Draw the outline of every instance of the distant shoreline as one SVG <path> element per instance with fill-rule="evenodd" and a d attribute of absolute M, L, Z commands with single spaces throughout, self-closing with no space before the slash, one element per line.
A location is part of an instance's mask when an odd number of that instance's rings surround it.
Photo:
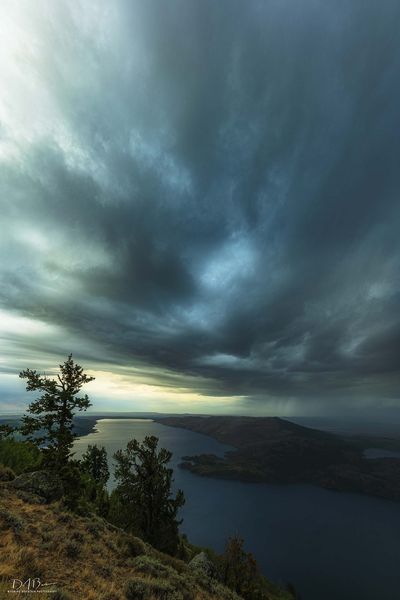
<path fill-rule="evenodd" d="M 176 414 L 168 413 L 109 413 L 111 414 L 101 413 L 97 414 L 92 414 L 76 415 L 73 420 L 75 437 L 83 437 L 96 432 L 96 423 L 102 419 L 126 419 L 155 420 L 158 418 L 162 418 L 172 416 L 177 416 Z M 8 424 L 13 426 L 17 426 L 24 413 L 17 414 L 8 414 L 0 415 L 0 424 Z"/>
<path fill-rule="evenodd" d="M 295 483 L 312 484 L 323 488 L 344 492 L 354 492 L 400 502 L 400 459 L 392 457 L 364 457 L 366 448 L 382 448 L 398 450 L 400 440 L 365 436 L 343 436 L 297 425 L 292 422 L 275 417 L 210 417 L 203 419 L 194 416 L 188 417 L 156 419 L 158 423 L 173 427 L 183 428 L 209 436 L 221 443 L 233 446 L 235 450 L 227 452 L 223 458 L 212 454 L 203 454 L 183 457 L 179 466 L 199 476 L 247 482 L 281 484 Z"/>

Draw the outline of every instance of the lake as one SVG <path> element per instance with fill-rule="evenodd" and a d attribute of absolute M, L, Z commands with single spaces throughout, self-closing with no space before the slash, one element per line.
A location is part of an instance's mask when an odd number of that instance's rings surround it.
<path fill-rule="evenodd" d="M 178 468 L 182 456 L 203 453 L 223 454 L 230 448 L 206 436 L 182 429 L 168 427 L 150 420 L 136 419 L 102 419 L 97 422 L 97 431 L 76 440 L 74 448 L 78 459 L 90 443 L 106 447 L 112 472 L 112 454 L 133 438 L 142 441 L 146 435 L 156 435 L 160 440 L 160 446 L 167 448 L 174 454 L 170 465 L 174 468 L 175 486 L 183 489 L 187 501 L 180 514 L 184 519 L 181 529 L 192 543 L 210 547 L 222 552 L 227 536 L 238 533 L 245 539 L 247 549 L 253 552 L 265 575 L 277 583 L 292 582 L 301 594 L 302 600 L 400 600 L 400 504 L 361 495 L 329 491 L 308 485 L 278 485 L 258 484 L 203 478 Z M 114 487 L 114 480 L 110 479 L 109 487 Z"/>

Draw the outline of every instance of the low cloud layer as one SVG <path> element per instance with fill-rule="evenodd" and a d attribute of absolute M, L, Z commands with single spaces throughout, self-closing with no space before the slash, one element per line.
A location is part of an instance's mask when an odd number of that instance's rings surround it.
<path fill-rule="evenodd" d="M 222 1 L 137 1 L 38 2 L 2 2 L 0 9 L 4 40 L 0 71 L 3 84 L 0 102 L 1 278 L 0 297 L 3 349 L 3 398 L 8 398 L 9 378 L 24 366 L 51 365 L 71 351 L 94 370 L 105 371 L 170 392 L 176 390 L 208 399 L 218 410 L 218 399 L 240 398 L 241 407 L 258 412 L 287 404 L 298 414 L 312 407 L 324 411 L 395 406 L 399 395 L 400 343 L 400 205 L 399 201 L 400 111 L 399 48 L 400 4 L 396 1 L 355 0 L 330 4 L 321 0 Z"/>

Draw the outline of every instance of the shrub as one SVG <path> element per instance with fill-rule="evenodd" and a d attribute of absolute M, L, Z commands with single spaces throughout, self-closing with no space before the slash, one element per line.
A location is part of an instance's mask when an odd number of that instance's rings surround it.
<path fill-rule="evenodd" d="M 88 532 L 89 533 L 96 539 L 100 538 L 99 537 L 99 530 L 97 526 L 95 524 L 89 523 L 86 528 Z"/>
<path fill-rule="evenodd" d="M 14 473 L 18 475 L 24 472 L 34 471 L 40 469 L 42 460 L 42 455 L 39 449 L 31 443 L 26 441 L 17 441 L 12 438 L 0 440 L 0 463 L 14 471 Z"/>
<path fill-rule="evenodd" d="M 101 564 L 96 566 L 96 573 L 103 578 L 106 579 L 110 577 L 112 573 L 112 570 L 110 566 L 108 565 Z"/>
<path fill-rule="evenodd" d="M 126 600 L 145 600 L 149 597 L 146 594 L 146 582 L 142 580 L 134 579 L 128 581 L 125 587 L 125 596 Z"/>
<path fill-rule="evenodd" d="M 127 582 L 125 589 L 125 596 L 126 600 L 151 600 L 155 599 L 160 600 L 184 600 L 184 595 L 166 580 L 161 579 L 157 580 L 132 579 Z"/>
<path fill-rule="evenodd" d="M 58 517 L 58 521 L 66 524 L 71 523 L 72 519 L 71 515 L 65 512 L 62 512 Z"/>
<path fill-rule="evenodd" d="M 81 532 L 77 531 L 76 531 L 72 533 L 71 538 L 79 544 L 82 544 L 84 541 L 84 536 Z"/>
<path fill-rule="evenodd" d="M 171 591 L 172 590 L 176 595 L 176 591 L 179 590 L 179 596 L 176 596 L 183 600 L 190 600 L 192 597 L 192 589 L 191 584 L 194 584 L 194 579 L 188 571 L 181 575 L 172 567 L 167 564 L 164 564 L 152 556 L 144 555 L 138 557 L 134 560 L 132 565 L 135 570 L 146 576 L 158 581 L 168 582 L 168 595 L 164 596 L 169 599 L 175 598 Z M 152 593 L 155 593 L 153 589 Z"/>
<path fill-rule="evenodd" d="M 128 553 L 130 556 L 135 557 L 145 554 L 146 554 L 146 548 L 144 542 L 138 538 L 134 537 L 129 537 L 126 542 Z"/>
<path fill-rule="evenodd" d="M 143 555 L 136 558 L 133 564 L 135 569 L 136 569 L 142 573 L 154 577 L 164 577 L 173 571 L 170 567 L 166 566 L 156 559 L 152 557 Z"/>
<path fill-rule="evenodd" d="M 74 559 L 78 558 L 81 552 L 81 546 L 74 542 L 72 542 L 65 545 L 65 552 L 68 558 Z"/>
<path fill-rule="evenodd" d="M 187 565 L 180 559 L 176 557 L 171 556 L 167 554 L 162 554 L 157 551 L 154 551 L 153 554 L 154 557 L 159 559 L 163 564 L 170 567 L 179 573 L 187 572 Z"/>
<path fill-rule="evenodd" d="M 0 464 L 0 481 L 10 481 L 14 479 L 15 478 L 15 474 L 13 470 L 9 467 Z"/>
<path fill-rule="evenodd" d="M 43 531 L 41 535 L 42 537 L 43 542 L 47 542 L 51 541 L 52 537 L 52 536 L 49 532 L 45 531 Z"/>
<path fill-rule="evenodd" d="M 21 531 L 23 527 L 23 521 L 18 517 L 12 513 L 5 509 L 0 509 L 0 519 L 4 522 L 6 527 L 13 530 L 14 534 L 18 535 Z"/>
<path fill-rule="evenodd" d="M 117 552 L 117 548 L 113 540 L 108 538 L 106 538 L 103 542 L 106 547 L 113 552 Z"/>
<path fill-rule="evenodd" d="M 17 490 L 16 493 L 17 497 L 27 503 L 32 504 L 46 504 L 46 498 L 43 497 L 33 493 L 23 490 Z"/>

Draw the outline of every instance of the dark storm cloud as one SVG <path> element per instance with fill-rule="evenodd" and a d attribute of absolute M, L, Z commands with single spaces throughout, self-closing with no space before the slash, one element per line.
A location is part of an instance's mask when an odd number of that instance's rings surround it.
<path fill-rule="evenodd" d="M 209 395 L 281 396 L 300 399 L 366 396 L 397 398 L 400 348 L 399 259 L 400 53 L 397 36 L 400 20 L 400 6 L 393 0 L 378 4 L 370 0 L 330 3 L 320 1 L 174 2 L 100 2 L 91 6 L 41 3 L 27 24 L 40 42 L 27 62 L 37 85 L 35 108 L 44 102 L 45 115 L 32 112 L 33 125 L 24 132 L 11 120 L 3 124 L 4 139 L 11 149 L 2 162 L 3 229 L 2 308 L 62 328 L 64 338 L 16 339 L 13 347 L 52 355 L 78 339 L 81 354 L 93 362 L 150 369 L 149 380 L 190 389 Z"/>

